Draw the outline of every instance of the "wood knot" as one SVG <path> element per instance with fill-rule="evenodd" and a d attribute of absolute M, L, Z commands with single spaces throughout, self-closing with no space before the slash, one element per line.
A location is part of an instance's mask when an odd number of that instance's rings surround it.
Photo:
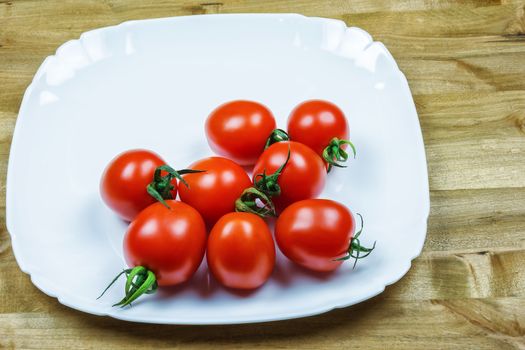
<path fill-rule="evenodd" d="M 508 118 L 521 133 L 525 134 L 525 111 L 516 111 L 518 112 L 511 113 L 508 117 Z"/>
<path fill-rule="evenodd" d="M 515 18 L 509 22 L 505 30 L 505 35 L 508 36 L 525 36 L 525 5 L 521 5 L 521 6 L 517 8 Z"/>
<path fill-rule="evenodd" d="M 520 117 L 522 118 L 516 119 L 516 125 L 521 132 L 525 134 L 525 117 Z"/>
<path fill-rule="evenodd" d="M 193 14 L 195 15 L 198 14 L 215 14 L 220 13 L 221 8 L 224 4 L 220 2 L 211 2 L 207 3 L 202 3 L 198 5 L 194 6 L 190 6 L 185 9 L 188 10 Z"/>

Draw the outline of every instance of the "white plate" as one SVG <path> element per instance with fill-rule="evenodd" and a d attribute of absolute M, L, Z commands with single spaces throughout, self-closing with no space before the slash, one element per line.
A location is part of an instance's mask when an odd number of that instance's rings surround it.
<path fill-rule="evenodd" d="M 406 79 L 385 47 L 360 28 L 348 27 L 341 21 L 295 15 L 213 15 L 133 21 L 84 33 L 80 38 L 64 43 L 54 55 L 46 58 L 24 96 L 12 142 L 7 181 L 7 225 L 19 266 L 39 289 L 68 306 L 86 312 L 139 322 L 182 324 L 220 324 L 268 321 L 307 316 L 354 304 L 377 295 L 407 272 L 413 259 L 420 254 L 425 238 L 429 204 L 428 180 L 423 142 L 416 112 Z M 211 153 L 205 141 L 203 122 L 210 111 L 219 104 L 232 99 L 251 99 L 265 103 L 274 113 L 283 128 L 288 114 L 298 102 L 312 98 L 328 99 L 339 105 L 348 116 L 352 140 L 358 148 L 358 157 L 348 169 L 335 169 L 330 175 L 323 196 L 340 201 L 366 217 L 362 243 L 370 245 L 377 239 L 377 249 L 353 271 L 350 263 L 331 275 L 312 274 L 295 267 L 281 256 L 271 279 L 264 287 L 250 294 L 238 294 L 225 290 L 208 277 L 204 264 L 190 283 L 145 297 L 131 308 L 112 308 L 111 304 L 122 297 L 122 281 L 100 300 L 95 299 L 115 274 L 125 267 L 121 251 L 121 242 L 126 226 L 102 204 L 98 190 L 99 178 L 104 167 L 114 155 L 129 148 L 147 148 L 157 151 L 177 169 Z"/>

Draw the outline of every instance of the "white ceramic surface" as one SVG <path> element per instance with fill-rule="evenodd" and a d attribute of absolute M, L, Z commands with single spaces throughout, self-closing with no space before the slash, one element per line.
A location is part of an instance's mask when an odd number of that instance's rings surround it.
<path fill-rule="evenodd" d="M 12 143 L 7 182 L 7 225 L 18 264 L 40 290 L 70 307 L 86 312 L 139 322 L 183 324 L 218 324 L 269 321 L 311 315 L 354 304 L 377 295 L 407 272 L 413 259 L 420 254 L 425 238 L 429 204 L 428 180 L 423 141 L 416 112 L 406 79 L 383 44 L 373 41 L 368 33 L 337 20 L 278 14 L 270 15 L 212 15 L 135 21 L 87 32 L 58 48 L 55 55 L 46 58 L 24 96 Z M 190 283 L 145 297 L 131 308 L 121 309 L 110 306 L 122 296 L 123 280 L 99 300 L 95 299 L 115 274 L 125 267 L 121 251 L 121 242 L 126 226 L 102 204 L 98 190 L 99 178 L 104 167 L 114 155 L 129 148 L 147 148 L 157 151 L 177 169 L 211 153 L 205 141 L 203 122 L 210 111 L 219 104 L 232 99 L 252 99 L 266 104 L 276 115 L 279 127 L 284 127 L 288 113 L 300 102 L 312 98 L 328 99 L 339 105 L 347 115 L 358 156 L 348 169 L 334 169 L 322 196 L 340 201 L 366 217 L 362 244 L 370 245 L 377 239 L 377 249 L 353 271 L 350 263 L 329 276 L 304 272 L 280 256 L 272 278 L 264 287 L 250 294 L 236 293 L 226 290 L 210 279 L 203 264 Z"/>

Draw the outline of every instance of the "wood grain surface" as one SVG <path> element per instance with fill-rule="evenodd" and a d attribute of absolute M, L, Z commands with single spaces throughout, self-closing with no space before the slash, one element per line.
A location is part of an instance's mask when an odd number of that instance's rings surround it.
<path fill-rule="evenodd" d="M 440 0 L 258 1 L 224 0 L 220 2 L 178 1 L 0 0 L 0 212 L 2 224 L 0 231 L 0 348 L 86 349 L 91 348 L 132 349 L 139 348 L 210 348 L 397 349 L 525 349 L 525 1 L 495 0 Z M 5 227 L 5 180 L 10 143 L 23 93 L 43 59 L 65 41 L 77 38 L 84 31 L 133 19 L 212 13 L 233 13 L 238 12 L 294 12 L 307 15 L 336 18 L 366 30 L 388 47 L 407 77 L 414 96 L 425 140 L 431 188 L 431 211 L 427 240 L 423 252 L 406 276 L 379 296 L 359 305 L 303 319 L 251 325 L 198 327 L 192 326 L 165 326 L 134 324 L 81 313 L 68 308 L 37 290 L 16 264 Z"/>

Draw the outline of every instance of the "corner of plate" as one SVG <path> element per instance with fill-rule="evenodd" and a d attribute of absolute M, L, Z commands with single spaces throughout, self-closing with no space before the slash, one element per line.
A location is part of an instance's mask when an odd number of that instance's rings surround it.
<path fill-rule="evenodd" d="M 358 27 L 352 26 L 348 26 L 343 20 L 318 17 L 309 17 L 311 20 L 320 21 L 322 25 L 323 36 L 321 46 L 322 49 L 343 57 L 355 60 L 356 64 L 368 70 L 373 71 L 377 69 L 376 65 L 379 58 L 383 58 L 387 63 L 390 70 L 401 73 L 395 60 L 390 52 L 383 43 L 374 40 L 372 36 L 366 31 Z"/>

